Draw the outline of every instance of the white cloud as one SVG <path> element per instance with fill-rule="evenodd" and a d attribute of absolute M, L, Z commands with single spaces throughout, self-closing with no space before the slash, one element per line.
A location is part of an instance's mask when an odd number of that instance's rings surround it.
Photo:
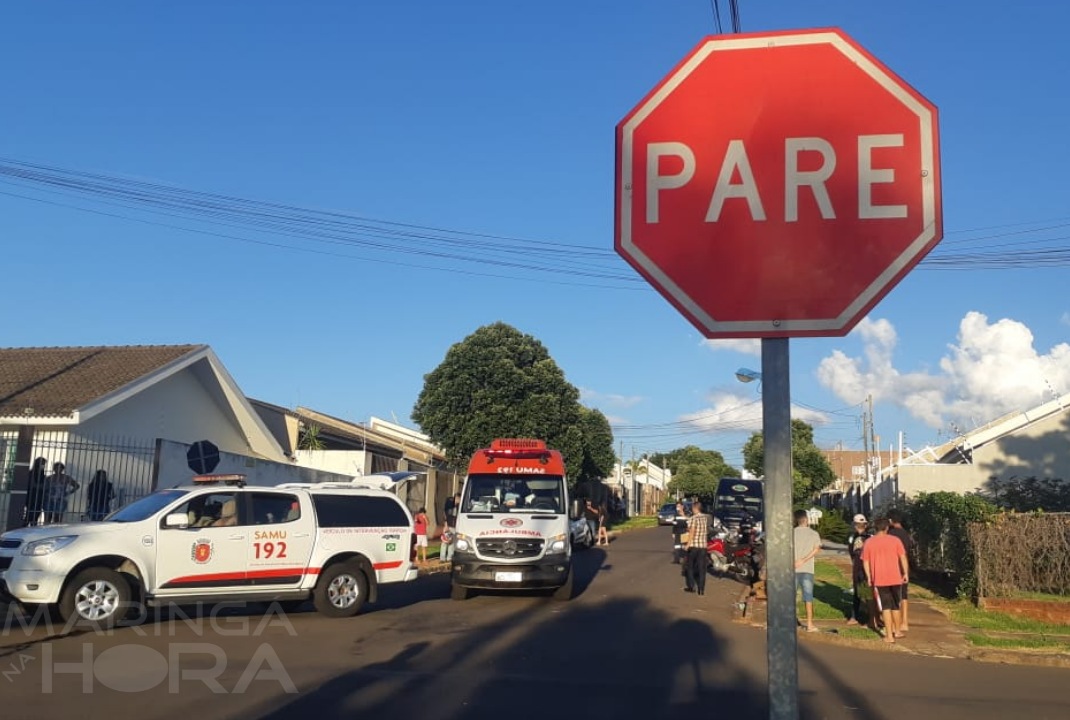
<path fill-rule="evenodd" d="M 1063 324 L 1070 326 L 1070 311 L 1062 313 L 1060 320 Z"/>
<path fill-rule="evenodd" d="M 703 344 L 710 349 L 714 351 L 719 351 L 723 350 L 739 352 L 739 353 L 757 356 L 761 356 L 761 343 L 760 339 L 754 338 L 741 338 L 739 339 L 729 339 L 703 340 Z"/>
<path fill-rule="evenodd" d="M 894 327 L 886 320 L 865 319 L 854 329 L 864 344 L 863 357 L 852 358 L 837 350 L 821 361 L 817 370 L 818 381 L 847 403 L 859 403 L 870 393 L 874 399 L 899 405 L 932 428 L 941 428 L 953 422 L 966 429 L 985 423 L 1009 412 L 1027 409 L 1051 399 L 1052 389 L 1061 393 L 1070 392 L 1070 344 L 1061 343 L 1042 355 L 1035 349 L 1033 334 L 1024 323 L 1004 318 L 991 324 L 983 313 L 970 312 L 961 320 L 957 342 L 948 346 L 948 353 L 939 361 L 939 372 L 920 371 L 904 373 L 894 368 L 893 359 L 897 338 Z"/>
<path fill-rule="evenodd" d="M 728 392 L 713 392 L 708 398 L 710 406 L 702 410 L 681 416 L 679 420 L 706 431 L 760 431 L 762 427 L 762 406 L 761 397 L 751 394 L 739 394 Z M 790 416 L 794 419 L 801 419 L 814 426 L 818 426 L 828 422 L 828 417 L 821 412 L 793 405 Z"/>
<path fill-rule="evenodd" d="M 580 388 L 580 399 L 589 405 L 594 404 L 601 403 L 609 407 L 620 408 L 629 408 L 638 404 L 645 399 L 641 396 L 628 396 L 617 394 L 608 394 L 585 388 Z"/>

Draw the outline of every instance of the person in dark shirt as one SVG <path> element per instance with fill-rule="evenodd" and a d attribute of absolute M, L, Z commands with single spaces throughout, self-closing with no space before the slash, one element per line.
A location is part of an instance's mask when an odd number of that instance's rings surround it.
<path fill-rule="evenodd" d="M 27 500 L 25 508 L 25 525 L 30 526 L 37 525 L 42 515 L 45 505 L 48 487 L 47 459 L 39 456 L 34 462 L 29 474 L 27 494 Z"/>
<path fill-rule="evenodd" d="M 675 507 L 676 514 L 673 523 L 672 530 L 674 546 L 672 564 L 681 564 L 685 553 L 682 542 L 682 537 L 687 531 L 688 514 L 686 512 L 684 502 L 678 501 Z"/>
<path fill-rule="evenodd" d="M 863 620 L 863 605 L 865 605 L 865 618 L 871 626 L 875 626 L 875 618 L 871 606 L 872 590 L 867 586 L 864 565 L 861 559 L 862 550 L 865 543 L 872 535 L 868 527 L 868 522 L 864 515 L 856 514 L 853 518 L 853 526 L 852 531 L 847 540 L 847 548 L 852 561 L 852 576 L 853 596 L 852 613 L 846 624 L 852 625 L 861 624 Z"/>
<path fill-rule="evenodd" d="M 909 557 L 915 547 L 915 542 L 909 532 L 903 526 L 903 516 L 900 510 L 892 509 L 887 515 L 890 524 L 889 535 L 896 537 L 902 542 L 904 549 Z M 902 587 L 901 614 L 900 632 L 905 632 L 909 629 L 908 620 L 908 583 L 904 583 Z"/>
<path fill-rule="evenodd" d="M 592 543 L 596 542 L 598 535 L 598 530 L 600 522 L 600 515 L 598 507 L 595 506 L 590 498 L 585 500 L 584 516 L 590 528 Z"/>

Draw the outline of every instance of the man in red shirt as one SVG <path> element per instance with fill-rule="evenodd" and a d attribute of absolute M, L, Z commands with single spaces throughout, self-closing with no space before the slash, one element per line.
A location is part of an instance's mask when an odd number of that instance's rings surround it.
<path fill-rule="evenodd" d="M 885 642 L 894 643 L 897 638 L 903 637 L 900 628 L 900 605 L 902 597 L 902 586 L 908 582 L 909 566 L 905 549 L 899 539 L 889 534 L 890 523 L 887 518 L 880 518 L 875 523 L 876 534 L 867 541 L 863 547 L 861 556 L 868 584 L 874 588 L 874 596 L 878 609 L 881 613 L 885 627 Z"/>

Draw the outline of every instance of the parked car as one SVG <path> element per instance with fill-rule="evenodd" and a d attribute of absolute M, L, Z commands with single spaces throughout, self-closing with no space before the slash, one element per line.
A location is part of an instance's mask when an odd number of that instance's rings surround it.
<path fill-rule="evenodd" d="M 595 539 L 590 530 L 590 525 L 581 513 L 578 517 L 570 519 L 570 535 L 572 546 L 577 549 L 590 547 L 594 544 Z"/>
<path fill-rule="evenodd" d="M 676 514 L 676 503 L 673 502 L 664 504 L 658 513 L 658 525 L 673 525 Z M 691 514 L 691 502 L 684 502 L 685 513 Z"/>

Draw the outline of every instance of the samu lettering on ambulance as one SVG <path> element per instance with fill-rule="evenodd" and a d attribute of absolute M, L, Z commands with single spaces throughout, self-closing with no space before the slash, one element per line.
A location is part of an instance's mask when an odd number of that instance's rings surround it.
<path fill-rule="evenodd" d="M 478 533 L 478 537 L 499 536 L 522 536 L 543 538 L 543 534 L 537 531 L 529 530 L 508 529 L 506 530 L 486 530 Z"/>
<path fill-rule="evenodd" d="M 546 474 L 545 468 L 537 467 L 514 466 L 512 467 L 499 467 L 496 471 L 500 474 Z"/>
<path fill-rule="evenodd" d="M 254 540 L 282 540 L 287 538 L 287 531 L 277 530 L 272 530 L 268 531 L 254 531 Z"/>

